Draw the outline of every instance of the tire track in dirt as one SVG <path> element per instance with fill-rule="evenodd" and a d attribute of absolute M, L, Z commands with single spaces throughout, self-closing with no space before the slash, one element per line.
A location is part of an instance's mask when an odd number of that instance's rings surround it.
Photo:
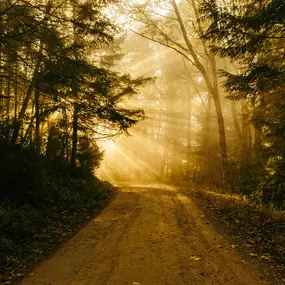
<path fill-rule="evenodd" d="M 216 233 L 214 229 L 204 218 L 203 214 L 191 200 L 177 191 L 175 187 L 164 185 L 122 187 L 117 196 L 106 209 L 57 251 L 54 256 L 40 264 L 33 270 L 33 274 L 22 281 L 20 285 L 88 285 L 132 285 L 137 283 L 143 285 L 217 285 L 249 285 L 254 284 L 263 285 L 270 284 L 261 279 L 262 274 L 249 263 L 244 264 L 229 242 Z"/>

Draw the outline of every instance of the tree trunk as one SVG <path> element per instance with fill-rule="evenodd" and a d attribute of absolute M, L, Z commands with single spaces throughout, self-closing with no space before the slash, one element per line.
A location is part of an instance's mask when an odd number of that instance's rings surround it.
<path fill-rule="evenodd" d="M 22 141 L 23 143 L 27 141 L 29 136 L 31 135 L 31 130 L 34 123 L 35 117 L 37 116 L 33 115 L 33 117 L 32 117 L 28 126 L 25 132 L 26 133 L 23 133 L 22 137 Z"/>
<path fill-rule="evenodd" d="M 254 128 L 254 148 L 255 156 L 258 157 L 260 153 L 261 149 L 261 130 L 257 128 Z"/>
<path fill-rule="evenodd" d="M 15 66 L 15 74 L 14 91 L 14 124 L 15 126 L 18 110 L 18 74 L 17 63 Z"/>
<path fill-rule="evenodd" d="M 231 101 L 231 110 L 233 121 L 237 136 L 240 142 L 241 142 L 242 138 L 242 135 L 240 127 L 237 116 L 236 109 L 236 103 L 233 101 Z"/>
<path fill-rule="evenodd" d="M 78 115 L 79 108 L 78 103 L 74 103 L 73 118 L 73 127 L 72 140 L 72 144 L 71 161 L 71 165 L 74 170 L 76 167 L 77 148 L 78 136 L 78 121 L 79 113 Z"/>
<path fill-rule="evenodd" d="M 7 127 L 9 125 L 10 117 L 10 113 L 11 97 L 11 79 L 12 73 L 10 69 L 11 67 L 9 63 L 8 70 L 7 86 L 7 90 L 6 94 L 7 98 L 6 107 L 6 123 Z"/>
<path fill-rule="evenodd" d="M 261 126 L 256 126 L 258 127 L 254 127 L 254 151 L 255 157 L 259 162 L 259 156 L 261 151 L 262 145 L 262 131 Z M 257 107 L 256 105 L 254 108 L 254 117 L 257 121 L 262 119 L 265 115 L 265 103 L 263 98 Z"/>
<path fill-rule="evenodd" d="M 209 148 L 211 137 L 210 139 L 211 123 L 212 103 L 212 98 L 209 94 L 208 97 L 208 99 L 206 113 L 205 120 L 204 133 L 203 138 L 204 136 L 203 151 L 203 171 L 204 177 L 207 177 L 209 173 Z"/>
<path fill-rule="evenodd" d="M 205 68 L 201 62 L 188 36 L 188 34 L 182 18 L 176 2 L 175 0 L 171 0 L 171 3 L 174 9 L 175 14 L 178 22 L 185 42 L 193 59 L 193 61 L 196 67 L 200 72 L 204 79 L 208 90 L 212 97 L 213 98 L 216 111 L 218 127 L 219 131 L 219 141 L 221 157 L 221 161 L 223 172 L 223 183 L 225 189 L 228 185 L 228 168 L 227 153 L 226 136 L 225 131 L 224 120 L 221 107 L 220 96 L 219 92 L 215 56 L 207 52 L 207 56 L 211 64 L 212 79 L 211 79 Z"/>
<path fill-rule="evenodd" d="M 191 167 L 190 164 L 192 152 L 191 146 L 192 147 L 191 127 L 192 109 L 192 96 L 189 89 L 187 100 L 187 153 L 186 151 L 187 158 L 186 156 L 187 164 L 187 175 L 189 175 Z"/>
<path fill-rule="evenodd" d="M 67 162 L 69 158 L 68 143 L 69 138 L 68 121 L 68 117 L 66 109 L 66 107 L 63 107 L 62 111 L 63 115 L 64 127 L 64 135 L 62 144 L 60 153 L 60 157 L 63 161 L 64 157 Z"/>
<path fill-rule="evenodd" d="M 30 145 L 32 143 L 34 143 L 34 124 L 31 124 L 29 136 L 29 141 Z M 35 102 L 36 101 L 32 100 L 31 112 L 32 114 L 35 114 L 35 106 Z M 35 117 L 35 115 L 34 115 L 34 119 Z"/>
<path fill-rule="evenodd" d="M 39 71 L 42 60 L 41 54 L 43 50 L 42 44 L 40 47 L 39 54 L 34 71 L 31 82 L 27 90 L 26 95 L 23 102 L 22 107 L 19 114 L 15 124 L 11 140 L 11 142 L 15 144 L 18 138 L 19 133 L 22 123 L 23 120 L 27 110 L 28 104 L 32 96 L 33 91 L 35 86 L 36 79 Z"/>
<path fill-rule="evenodd" d="M 247 104 L 247 102 L 242 102 L 242 131 L 241 152 L 241 156 L 240 171 L 241 181 L 245 181 L 243 182 L 248 183 L 251 177 L 250 170 L 250 158 L 249 139 L 250 135 L 249 130 L 250 126 L 249 119 Z"/>
<path fill-rule="evenodd" d="M 3 76 L 4 70 L 2 68 L 2 48 L 0 44 L 0 114 L 4 113 L 3 112 L 3 81 L 4 83 Z"/>
<path fill-rule="evenodd" d="M 41 151 L 41 146 L 40 129 L 40 92 L 39 88 L 36 87 L 35 92 L 35 115 L 36 123 L 35 134 L 36 148 L 36 152 L 38 156 L 40 155 Z"/>
<path fill-rule="evenodd" d="M 7 78 L 6 94 L 5 95 L 6 100 L 5 121 L 5 136 L 8 140 L 9 139 L 10 133 L 10 115 L 11 97 L 11 78 L 12 74 L 11 69 L 11 64 L 9 61 L 7 64 L 8 73 Z"/>
<path fill-rule="evenodd" d="M 221 159 L 223 172 L 223 182 L 224 188 L 227 188 L 228 184 L 228 168 L 227 153 L 226 136 L 225 131 L 224 120 L 222 112 L 220 99 L 219 97 L 219 93 L 218 93 L 213 96 L 213 99 L 216 111 L 217 119 L 219 134 L 219 142 L 221 155 Z"/>
<path fill-rule="evenodd" d="M 252 126 L 249 122 L 249 127 L 248 125 L 249 131 L 248 129 L 249 134 L 248 139 L 249 139 L 248 144 L 248 157 L 250 165 L 252 162 Z"/>

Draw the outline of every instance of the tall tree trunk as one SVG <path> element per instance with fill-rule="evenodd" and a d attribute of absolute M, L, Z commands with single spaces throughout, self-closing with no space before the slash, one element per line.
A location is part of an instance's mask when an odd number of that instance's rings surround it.
<path fill-rule="evenodd" d="M 7 65 L 8 69 L 7 83 L 7 87 L 5 97 L 7 98 L 6 103 L 6 121 L 5 126 L 6 124 L 5 136 L 8 140 L 9 139 L 10 129 L 10 115 L 11 97 L 11 83 L 12 75 L 11 68 L 11 64 L 10 61 Z"/>
<path fill-rule="evenodd" d="M 250 127 L 248 110 L 247 103 L 248 102 L 244 101 L 242 103 L 242 131 L 241 152 L 241 159 L 240 170 L 241 180 L 247 182 L 249 181 L 250 177 L 250 160 L 249 139 L 249 129 Z"/>
<path fill-rule="evenodd" d="M 2 48 L 0 44 L 0 114 L 2 114 L 3 110 L 3 81 L 4 83 L 3 77 L 4 79 L 3 75 L 4 71 L 2 68 Z"/>
<path fill-rule="evenodd" d="M 255 157 L 259 162 L 259 156 L 261 151 L 262 145 L 262 138 L 261 140 L 262 134 L 262 130 L 260 126 L 256 126 L 258 127 L 254 127 L 254 151 Z M 254 117 L 257 121 L 262 119 L 263 117 L 264 119 L 265 111 L 265 105 L 266 105 L 263 98 L 262 98 L 259 104 L 259 105 L 254 107 Z"/>
<path fill-rule="evenodd" d="M 10 113 L 11 97 L 11 79 L 12 73 L 10 69 L 11 67 L 9 63 L 8 67 L 8 71 L 7 86 L 7 90 L 6 94 L 7 98 L 6 107 L 6 123 L 7 121 L 6 125 L 10 124 L 9 123 L 10 117 Z"/>
<path fill-rule="evenodd" d="M 25 98 L 24 98 L 22 106 L 19 114 L 15 124 L 11 140 L 12 143 L 16 143 L 23 120 L 27 110 L 28 104 L 32 96 L 33 91 L 34 91 L 36 79 L 37 78 L 40 67 L 42 60 L 41 53 L 42 55 L 43 48 L 41 44 L 39 51 L 39 55 L 37 59 L 32 78 L 29 86 L 27 90 Z"/>
<path fill-rule="evenodd" d="M 248 157 L 250 165 L 252 162 L 252 125 L 249 123 L 248 129 L 249 127 L 248 133 L 249 131 L 248 140 L 249 138 L 248 145 Z"/>
<path fill-rule="evenodd" d="M 216 111 L 218 127 L 219 131 L 219 141 L 221 157 L 221 161 L 223 172 L 223 184 L 226 189 L 228 185 L 228 171 L 227 150 L 225 128 L 223 115 L 221 107 L 220 96 L 219 92 L 217 75 L 216 62 L 215 56 L 208 52 L 206 48 L 205 52 L 211 64 L 211 69 L 212 77 L 211 79 L 204 66 L 201 62 L 188 36 L 188 34 L 181 15 L 177 5 L 176 0 L 171 0 L 172 5 L 185 42 L 189 50 L 189 54 L 190 54 L 197 69 L 199 70 L 205 81 L 207 88 L 213 99 Z"/>
<path fill-rule="evenodd" d="M 34 114 L 31 118 L 30 122 L 25 132 L 25 134 L 23 130 L 22 129 L 23 133 L 22 138 L 22 142 L 25 143 L 28 139 L 30 135 L 31 137 L 31 132 L 34 122 L 36 116 Z"/>
<path fill-rule="evenodd" d="M 192 139 L 191 135 L 192 129 L 191 130 L 192 124 L 191 125 L 192 111 L 192 95 L 190 91 L 190 89 L 187 96 L 187 153 L 186 151 L 187 158 L 186 156 L 187 164 L 187 176 L 190 172 L 190 168 L 191 168 L 190 164 L 192 152 L 191 146 L 192 148 Z"/>
<path fill-rule="evenodd" d="M 39 156 L 41 152 L 41 145 L 40 128 L 40 91 L 38 87 L 36 87 L 35 92 L 35 115 L 36 123 L 35 132 L 36 150 L 37 155 Z"/>
<path fill-rule="evenodd" d="M 74 170 L 76 167 L 77 148 L 78 136 L 78 123 L 79 113 L 78 115 L 79 108 L 78 103 L 74 103 L 73 116 L 73 127 L 72 140 L 72 144 L 71 161 L 71 165 Z"/>
<path fill-rule="evenodd" d="M 204 131 L 203 138 L 204 139 L 203 146 L 203 173 L 205 177 L 207 177 L 209 173 L 209 147 L 211 138 L 210 137 L 211 128 L 211 124 L 212 104 L 212 98 L 209 94 L 208 96 L 208 99 L 206 112 L 205 121 Z"/>
<path fill-rule="evenodd" d="M 227 187 L 228 181 L 228 170 L 227 151 L 226 138 L 224 122 L 219 95 L 217 93 L 213 101 L 215 106 L 217 117 L 218 126 L 219 132 L 219 142 L 221 154 L 221 158 L 223 173 L 223 181 L 224 187 Z"/>
<path fill-rule="evenodd" d="M 71 165 L 72 169 L 76 169 L 77 152 L 78 134 L 78 123 L 79 115 L 78 110 L 79 112 L 78 97 L 78 93 L 76 89 L 76 79 L 75 76 L 72 80 L 72 91 L 74 98 L 73 113 L 72 134 L 72 140 L 71 161 Z M 73 36 L 74 36 L 73 40 L 73 44 L 75 45 L 77 42 L 76 26 L 73 23 Z M 71 6 L 73 11 L 73 20 L 77 19 L 76 18 L 76 6 L 74 2 L 70 1 Z M 78 54 L 77 54 L 75 46 L 74 46 L 73 51 L 74 58 L 78 60 Z"/>
<path fill-rule="evenodd" d="M 219 90 L 217 72 L 216 63 L 216 59 L 214 55 L 210 54 L 209 55 L 209 59 L 211 63 L 212 71 L 213 84 L 211 87 L 210 82 L 211 81 L 205 79 L 209 90 L 212 94 L 216 112 L 219 134 L 219 140 L 221 156 L 221 160 L 223 173 L 223 184 L 224 188 L 228 188 L 229 184 L 229 172 L 228 165 L 227 150 L 226 137 L 224 120 L 221 105 L 220 94 Z"/>
<path fill-rule="evenodd" d="M 257 128 L 254 128 L 254 152 L 256 157 L 258 157 L 260 153 L 261 149 L 261 130 Z"/>
<path fill-rule="evenodd" d="M 237 116 L 236 109 L 236 102 L 232 101 L 231 102 L 231 110 L 233 121 L 237 136 L 240 142 L 241 142 L 242 138 L 242 135 L 240 127 Z"/>
<path fill-rule="evenodd" d="M 34 143 L 34 126 L 33 122 L 30 126 L 29 139 L 29 144 Z M 33 118 L 34 117 L 35 118 L 35 102 L 36 101 L 32 100 L 31 113 L 34 114 Z"/>
<path fill-rule="evenodd" d="M 15 74 L 14 91 L 14 124 L 15 126 L 18 110 L 18 74 L 17 63 L 15 66 Z"/>
<path fill-rule="evenodd" d="M 60 157 L 63 161 L 64 157 L 67 162 L 69 158 L 68 143 L 69 138 L 68 121 L 68 117 L 66 109 L 66 107 L 63 107 L 62 111 L 64 124 L 64 132 L 63 140 L 60 153 Z"/>

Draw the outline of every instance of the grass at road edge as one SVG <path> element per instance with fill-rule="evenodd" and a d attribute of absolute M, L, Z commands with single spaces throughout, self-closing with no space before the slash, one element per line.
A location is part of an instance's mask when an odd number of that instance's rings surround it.
<path fill-rule="evenodd" d="M 27 203 L 18 207 L 11 205 L 0 205 L 0 258 L 1 262 L 0 271 L 0 284 L 7 284 L 14 283 L 28 272 L 33 265 L 46 257 L 63 242 L 72 236 L 107 205 L 116 192 L 114 187 L 110 184 L 99 180 L 94 177 L 87 180 L 83 179 L 75 179 L 67 184 L 72 183 L 72 189 L 71 186 L 60 191 L 63 196 L 58 197 L 58 201 L 52 206 L 39 208 Z"/>
<path fill-rule="evenodd" d="M 246 201 L 241 197 L 237 195 L 231 195 L 214 192 L 209 188 L 200 189 L 200 186 L 192 187 L 182 187 L 182 192 L 194 199 L 204 212 L 208 219 L 214 223 L 222 225 L 225 229 L 228 236 L 232 239 L 233 247 L 238 247 L 241 252 L 248 258 L 265 264 L 272 269 L 273 278 L 282 284 L 285 284 L 285 212 L 279 212 L 267 209 L 263 207 L 252 204 Z"/>

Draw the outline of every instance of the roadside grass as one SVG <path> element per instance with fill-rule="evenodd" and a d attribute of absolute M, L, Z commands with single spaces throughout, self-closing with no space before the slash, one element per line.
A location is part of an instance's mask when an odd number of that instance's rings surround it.
<path fill-rule="evenodd" d="M 73 193 L 70 193 L 70 198 L 76 196 L 77 200 L 79 193 L 86 198 L 81 201 L 87 204 L 79 206 L 74 203 L 68 203 L 68 208 L 65 204 L 52 206 L 50 209 L 38 209 L 27 203 L 19 207 L 6 207 L 1 204 L 0 209 L 0 284 L 7 284 L 24 275 L 29 268 L 35 263 L 44 258 L 60 244 L 64 241 L 72 236 L 107 204 L 114 194 L 114 189 L 109 183 L 101 183 L 99 180 L 95 179 L 86 183 L 90 184 L 85 188 L 72 189 Z"/>
<path fill-rule="evenodd" d="M 235 247 L 239 247 L 247 257 L 267 263 L 276 271 L 275 275 L 281 282 L 285 282 L 285 211 L 279 211 L 258 205 L 249 201 L 243 196 L 219 193 L 219 190 L 212 187 L 205 187 L 201 189 L 201 186 L 192 186 L 191 188 L 183 187 L 183 192 L 196 200 L 198 204 L 204 211 L 208 218 L 214 222 L 221 223 L 225 226 L 227 234 L 231 237 Z"/>

